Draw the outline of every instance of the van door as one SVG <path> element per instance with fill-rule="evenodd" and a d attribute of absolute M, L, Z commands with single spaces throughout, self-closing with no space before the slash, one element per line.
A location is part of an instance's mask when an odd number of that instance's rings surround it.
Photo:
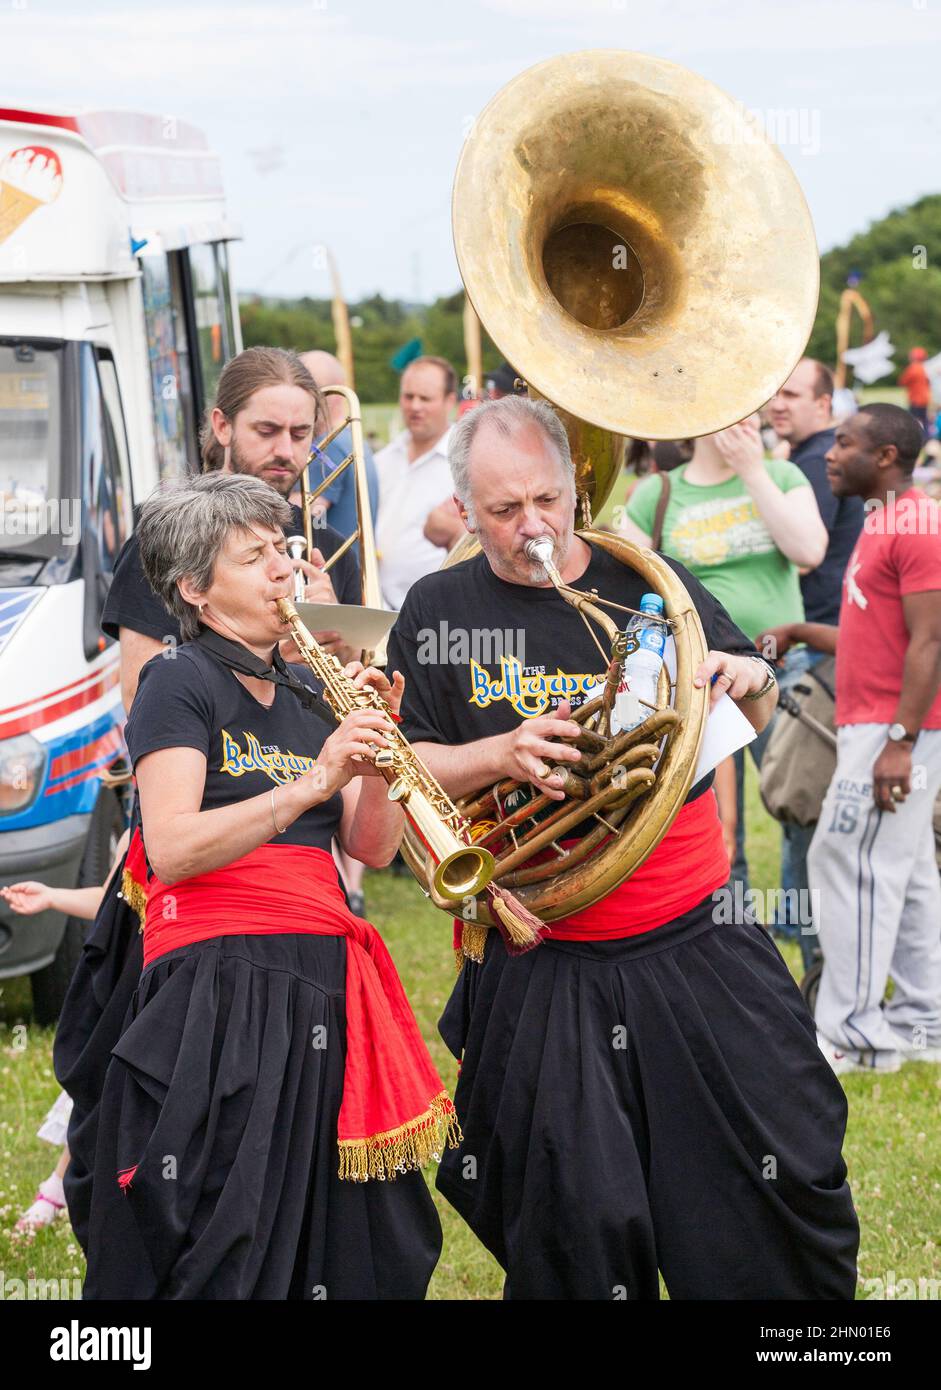
<path fill-rule="evenodd" d="M 187 322 L 186 297 L 180 253 L 153 252 L 139 257 L 151 389 L 158 470 L 161 478 L 198 471 L 198 423 L 189 345 L 190 335 Z"/>
<path fill-rule="evenodd" d="M 195 325 L 196 361 L 198 376 L 198 397 L 203 408 L 214 400 L 223 365 L 238 351 L 233 319 L 226 247 L 224 243 L 197 243 L 189 246 L 187 254 Z"/>
<path fill-rule="evenodd" d="M 132 527 L 132 499 L 126 430 L 113 358 L 109 350 L 86 343 L 80 344 L 80 376 L 83 501 L 82 572 L 84 583 L 83 649 L 89 661 L 106 646 L 99 625 L 112 578 L 115 561 Z"/>

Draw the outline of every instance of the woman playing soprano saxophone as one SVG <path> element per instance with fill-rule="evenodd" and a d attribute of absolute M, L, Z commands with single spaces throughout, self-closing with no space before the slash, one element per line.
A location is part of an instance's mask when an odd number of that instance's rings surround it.
<path fill-rule="evenodd" d="M 372 867 L 388 864 L 402 835 L 402 817 L 369 759 L 385 742 L 386 715 L 360 709 L 337 725 L 280 660 L 278 599 L 291 593 L 293 573 L 282 530 L 290 509 L 269 487 L 251 478 L 215 474 L 165 487 L 145 504 L 138 530 L 146 577 L 180 621 L 184 642 L 170 659 L 155 657 L 145 666 L 125 733 L 139 786 L 144 843 L 150 867 L 141 985 L 106 1078 L 93 1194 L 86 1298 L 422 1298 L 440 1249 L 440 1227 L 418 1167 L 450 1138 L 453 1110 L 422 1041 L 390 958 L 373 927 L 348 912 L 330 853 L 332 838 Z M 371 684 L 397 712 L 404 681 L 355 664 L 345 669 L 359 688 Z M 346 800 L 351 780 L 365 777 L 359 799 Z"/>

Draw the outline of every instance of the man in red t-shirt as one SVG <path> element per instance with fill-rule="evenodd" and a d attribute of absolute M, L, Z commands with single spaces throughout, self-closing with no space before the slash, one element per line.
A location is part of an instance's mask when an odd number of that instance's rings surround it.
<path fill-rule="evenodd" d="M 839 626 L 795 624 L 788 637 L 837 654 L 835 722 L 838 728 L 838 759 L 808 858 L 813 913 L 825 960 L 815 1013 L 820 1044 L 835 1070 L 897 1070 L 903 1060 L 941 1061 L 941 890 L 935 857 L 932 814 L 941 779 L 941 508 L 910 482 L 923 439 L 916 421 L 902 408 L 882 403 L 866 406 L 839 426 L 827 457 L 829 482 L 836 495 L 866 497 L 867 519 L 845 571 Z M 888 976 L 895 982 L 892 999 L 882 1007 Z"/>

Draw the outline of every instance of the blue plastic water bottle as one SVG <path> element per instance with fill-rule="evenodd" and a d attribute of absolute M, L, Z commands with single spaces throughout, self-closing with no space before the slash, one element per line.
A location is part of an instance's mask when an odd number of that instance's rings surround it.
<path fill-rule="evenodd" d="M 628 635 L 637 637 L 639 644 L 636 650 L 627 657 L 624 667 L 631 695 L 647 704 L 641 704 L 639 714 L 627 720 L 619 719 L 622 731 L 635 727 L 653 712 L 648 706 L 657 706 L 658 680 L 663 661 L 666 639 L 666 629 L 663 624 L 635 614 L 628 625 Z M 662 617 L 664 608 L 662 597 L 654 593 L 646 593 L 641 597 L 640 608 L 642 614 L 649 614 L 653 618 Z"/>

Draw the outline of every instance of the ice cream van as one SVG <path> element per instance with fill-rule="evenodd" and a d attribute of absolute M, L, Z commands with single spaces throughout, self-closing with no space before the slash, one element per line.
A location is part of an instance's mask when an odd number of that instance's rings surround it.
<path fill-rule="evenodd" d="M 0 886 L 28 879 L 68 888 L 103 882 L 124 822 L 126 789 L 116 776 L 125 756 L 117 645 L 101 636 L 100 620 L 116 557 L 133 524 L 133 510 L 162 477 L 196 468 L 198 421 L 226 360 L 241 349 L 238 311 L 230 277 L 229 244 L 238 234 L 226 216 L 219 162 L 200 131 L 173 118 L 106 110 L 66 115 L 0 108 Z M 83 925 L 53 912 L 17 917 L 0 898 L 0 978 L 31 974 L 35 1019 L 54 1022 L 82 943 Z"/>

